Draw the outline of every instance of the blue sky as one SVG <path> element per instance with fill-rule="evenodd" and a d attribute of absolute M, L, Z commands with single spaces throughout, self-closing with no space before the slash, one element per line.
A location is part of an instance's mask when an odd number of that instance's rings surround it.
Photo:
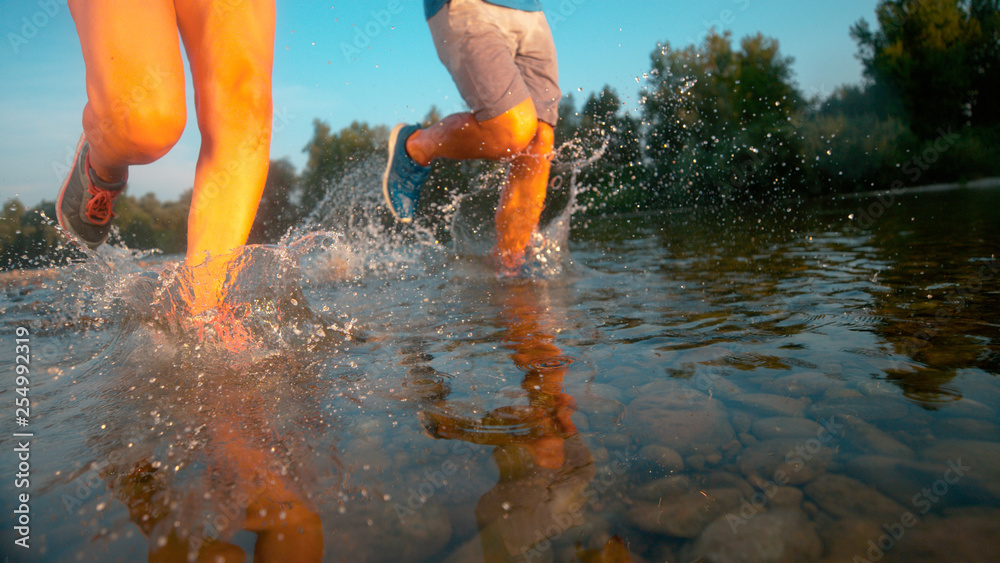
<path fill-rule="evenodd" d="M 300 171 L 306 160 L 302 150 L 312 135 L 314 118 L 322 119 L 338 130 L 355 120 L 390 125 L 400 121 L 419 121 L 434 104 L 445 114 L 465 109 L 449 76 L 437 59 L 419 0 L 379 0 L 329 3 L 278 0 L 274 74 L 275 125 L 272 141 L 272 158 L 288 157 Z M 840 84 L 861 82 L 861 69 L 848 28 L 860 18 L 873 20 L 877 0 L 842 0 L 835 2 L 812 0 L 621 0 L 543 0 L 559 53 L 560 83 L 563 92 L 575 94 L 578 107 L 587 95 L 610 83 L 628 105 L 634 105 L 643 73 L 649 70 L 649 53 L 663 40 L 678 48 L 701 41 L 709 27 L 732 32 L 736 40 L 759 31 L 779 40 L 781 53 L 794 58 L 795 79 L 804 95 L 827 94 Z M 79 136 L 82 109 L 86 101 L 83 63 L 77 36 L 65 0 L 0 1 L 0 202 L 16 196 L 29 205 L 54 200 L 64 162 Z M 192 185 L 200 140 L 189 93 L 189 122 L 180 142 L 159 162 L 131 169 L 129 190 L 133 196 L 153 192 L 162 200 L 172 200 Z"/>

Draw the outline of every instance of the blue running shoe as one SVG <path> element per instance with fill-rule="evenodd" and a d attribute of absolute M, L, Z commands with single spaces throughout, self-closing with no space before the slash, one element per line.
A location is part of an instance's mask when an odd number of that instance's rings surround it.
<path fill-rule="evenodd" d="M 395 126 L 389 135 L 388 148 L 389 158 L 383 178 L 383 194 L 390 210 L 397 221 L 404 223 L 411 222 L 415 208 L 419 199 L 421 189 L 426 180 L 431 169 L 431 166 L 421 166 L 410 157 L 405 148 L 407 138 L 415 131 L 419 129 L 419 125 L 407 125 L 402 123 Z"/>

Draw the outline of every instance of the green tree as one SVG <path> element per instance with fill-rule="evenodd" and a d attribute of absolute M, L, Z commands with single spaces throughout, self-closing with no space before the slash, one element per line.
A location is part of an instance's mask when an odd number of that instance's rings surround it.
<path fill-rule="evenodd" d="M 299 180 L 293 165 L 287 158 L 280 160 L 271 160 L 269 166 L 263 193 L 248 240 L 248 244 L 270 244 L 277 243 L 281 238 L 295 223 L 299 219 L 298 208 L 293 205 L 292 198 L 298 188 Z"/>
<path fill-rule="evenodd" d="M 345 175 L 349 168 L 360 163 L 384 147 L 388 137 L 388 129 L 384 126 L 371 127 L 366 123 L 355 122 L 333 135 L 329 125 L 317 119 L 314 123 L 314 135 L 303 150 L 310 156 L 301 177 L 302 194 L 300 202 L 304 216 L 310 212 L 326 199 L 328 190 Z"/>
<path fill-rule="evenodd" d="M 876 9 L 876 30 L 863 19 L 851 27 L 851 34 L 857 42 L 867 78 L 896 93 L 899 97 L 912 130 L 924 139 L 937 136 L 940 128 L 959 127 L 969 123 L 997 125 L 996 99 L 1000 93 L 997 80 L 1000 29 L 999 0 L 881 0 Z"/>
<path fill-rule="evenodd" d="M 636 206 L 641 206 L 641 187 L 646 180 L 640 150 L 640 121 L 626 112 L 616 91 L 607 84 L 601 91 L 588 97 L 577 120 L 576 135 L 579 144 L 583 145 L 582 156 L 586 156 L 591 151 L 604 145 L 604 153 L 600 159 L 580 171 L 578 182 L 587 189 L 580 195 L 580 203 L 589 213 L 601 213 L 611 211 L 635 211 Z"/>
<path fill-rule="evenodd" d="M 729 32 L 719 35 L 712 30 L 701 45 L 673 51 L 668 44 L 662 44 L 651 54 L 652 66 L 643 96 L 643 121 L 647 128 L 642 149 L 652 171 L 650 205 L 665 206 L 675 197 L 700 197 L 704 194 L 738 197 L 761 195 L 794 181 L 799 161 L 794 119 L 806 104 L 792 80 L 791 58 L 780 55 L 778 41 L 758 34 L 742 39 L 739 52 L 733 50 Z"/>
<path fill-rule="evenodd" d="M 60 248 L 61 236 L 52 225 L 51 220 L 56 216 L 54 203 L 46 202 L 28 210 L 17 198 L 6 201 L 0 215 L 0 269 L 30 268 L 53 265 L 73 252 L 67 248 Z"/>

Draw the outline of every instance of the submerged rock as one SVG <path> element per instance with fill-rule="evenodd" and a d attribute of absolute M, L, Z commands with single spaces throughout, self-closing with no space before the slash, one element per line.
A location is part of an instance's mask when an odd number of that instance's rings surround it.
<path fill-rule="evenodd" d="M 803 372 L 777 378 L 773 380 L 762 382 L 761 387 L 766 391 L 785 396 L 798 397 L 818 394 L 832 388 L 839 388 L 845 386 L 844 382 L 819 372 Z"/>
<path fill-rule="evenodd" d="M 912 458 L 915 454 L 909 447 L 871 424 L 855 416 L 846 415 L 838 418 L 846 428 L 844 436 L 845 440 L 861 452 L 896 457 Z"/>
<path fill-rule="evenodd" d="M 772 482 L 778 485 L 800 485 L 811 481 L 825 472 L 832 455 L 831 450 L 815 437 L 805 440 L 775 439 L 760 442 L 743 450 L 739 459 L 739 469 L 753 485 L 760 487 L 765 483 Z"/>
<path fill-rule="evenodd" d="M 915 513 L 924 514 L 931 511 L 939 512 L 945 508 L 966 505 L 978 505 L 993 494 L 986 489 L 980 479 L 969 473 L 971 467 L 964 458 L 950 460 L 945 463 L 926 462 L 872 455 L 853 458 L 846 465 L 847 473 L 861 481 L 873 486 L 882 493 L 900 503 Z"/>
<path fill-rule="evenodd" d="M 928 460 L 946 464 L 968 466 L 968 470 L 954 469 L 955 473 L 960 470 L 966 475 L 954 476 L 959 480 L 968 478 L 979 482 L 991 495 L 996 500 L 1000 500 L 1000 443 L 975 440 L 944 440 L 933 444 L 922 451 L 923 457 Z"/>
<path fill-rule="evenodd" d="M 827 419 L 838 416 L 852 415 L 867 421 L 875 421 L 892 420 L 902 418 L 909 412 L 909 407 L 901 401 L 890 397 L 861 396 L 863 397 L 849 397 L 833 398 L 819 402 L 807 408 L 805 413 L 810 417 L 817 420 L 823 418 Z"/>
<path fill-rule="evenodd" d="M 913 528 L 905 530 L 905 535 L 894 541 L 890 551 L 891 559 L 901 561 L 1000 561 L 1000 544 L 997 540 L 1000 536 L 1000 509 L 963 509 L 948 512 L 945 518 L 928 517 L 920 519 Z"/>
<path fill-rule="evenodd" d="M 761 441 L 780 438 L 807 438 L 817 436 L 822 426 L 814 421 L 798 417 L 772 417 L 755 420 L 750 431 Z"/>
<path fill-rule="evenodd" d="M 805 486 L 804 490 L 811 500 L 828 513 L 837 518 L 863 518 L 888 521 L 897 519 L 906 509 L 901 505 L 855 479 L 841 475 L 825 474 Z"/>
<path fill-rule="evenodd" d="M 711 453 L 732 441 L 735 435 L 726 413 L 717 400 L 692 389 L 676 387 L 666 392 L 641 396 L 630 403 L 626 420 L 629 428 L 641 444 L 652 443 L 668 447 L 682 454 L 695 453 Z"/>
<path fill-rule="evenodd" d="M 668 474 L 684 470 L 684 463 L 682 457 L 674 450 L 667 447 L 653 444 L 643 447 L 639 454 L 640 459 L 650 462 L 658 468 Z"/>
<path fill-rule="evenodd" d="M 802 511 L 788 509 L 778 509 L 761 513 L 749 519 L 740 520 L 724 517 L 712 522 L 698 539 L 685 560 L 699 560 L 710 562 L 743 563 L 784 562 L 793 563 L 818 561 L 823 552 L 823 547 L 815 526 Z"/>
<path fill-rule="evenodd" d="M 670 499 L 665 499 L 659 502 L 637 502 L 626 516 L 631 524 L 644 531 L 672 537 L 681 537 L 692 538 L 698 536 L 708 524 L 727 513 L 738 510 L 743 493 L 736 488 L 723 488 L 688 492 Z"/>
<path fill-rule="evenodd" d="M 731 397 L 730 401 L 745 409 L 759 413 L 765 416 L 776 416 L 799 417 L 804 413 L 806 407 L 809 403 L 807 399 L 798 399 L 785 396 L 761 393 L 752 393 Z"/>
<path fill-rule="evenodd" d="M 328 553 L 335 553 L 338 559 L 383 562 L 427 560 L 439 554 L 451 538 L 451 524 L 446 512 L 439 504 L 428 502 L 415 511 L 400 509 L 401 504 L 373 502 L 366 504 L 352 503 L 345 513 L 333 517 L 325 516 L 323 520 L 324 534 L 335 547 L 327 546 Z"/>

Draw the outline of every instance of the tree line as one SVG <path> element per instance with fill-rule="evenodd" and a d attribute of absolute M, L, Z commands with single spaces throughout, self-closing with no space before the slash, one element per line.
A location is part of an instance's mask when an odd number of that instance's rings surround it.
<path fill-rule="evenodd" d="M 1000 0 L 880 0 L 874 23 L 861 20 L 849 29 L 865 71 L 862 84 L 841 86 L 827 96 L 806 96 L 794 81 L 791 58 L 780 53 L 778 40 L 757 34 L 735 42 L 729 33 L 710 32 L 701 44 L 675 48 L 666 42 L 655 46 L 637 108 L 626 110 L 617 92 L 609 86 L 587 96 L 579 106 L 571 94 L 560 101 L 557 145 L 570 140 L 585 148 L 607 144 L 604 156 L 582 171 L 577 181 L 589 188 L 581 194 L 583 213 L 602 214 L 666 209 L 691 203 L 770 202 L 778 200 L 1000 176 L 1000 52 Z M 309 159 L 300 174 L 288 160 L 273 160 L 249 243 L 272 243 L 318 208 L 351 170 L 384 151 L 388 127 L 355 122 L 337 132 L 318 119 L 305 150 Z M 72 254 L 46 218 L 55 219 L 54 203 L 44 202 L 30 210 L 14 199 L 0 211 L 0 269 L 31 267 L 60 261 Z M 153 195 L 120 197 L 116 210 L 120 240 L 133 249 L 157 248 L 166 253 L 184 252 L 190 190 L 175 202 L 161 202 Z M 464 190 L 477 176 L 497 168 L 495 163 L 438 161 L 421 204 L 433 213 L 456 190 Z M 424 120 L 427 125 L 441 118 L 433 107 Z"/>

